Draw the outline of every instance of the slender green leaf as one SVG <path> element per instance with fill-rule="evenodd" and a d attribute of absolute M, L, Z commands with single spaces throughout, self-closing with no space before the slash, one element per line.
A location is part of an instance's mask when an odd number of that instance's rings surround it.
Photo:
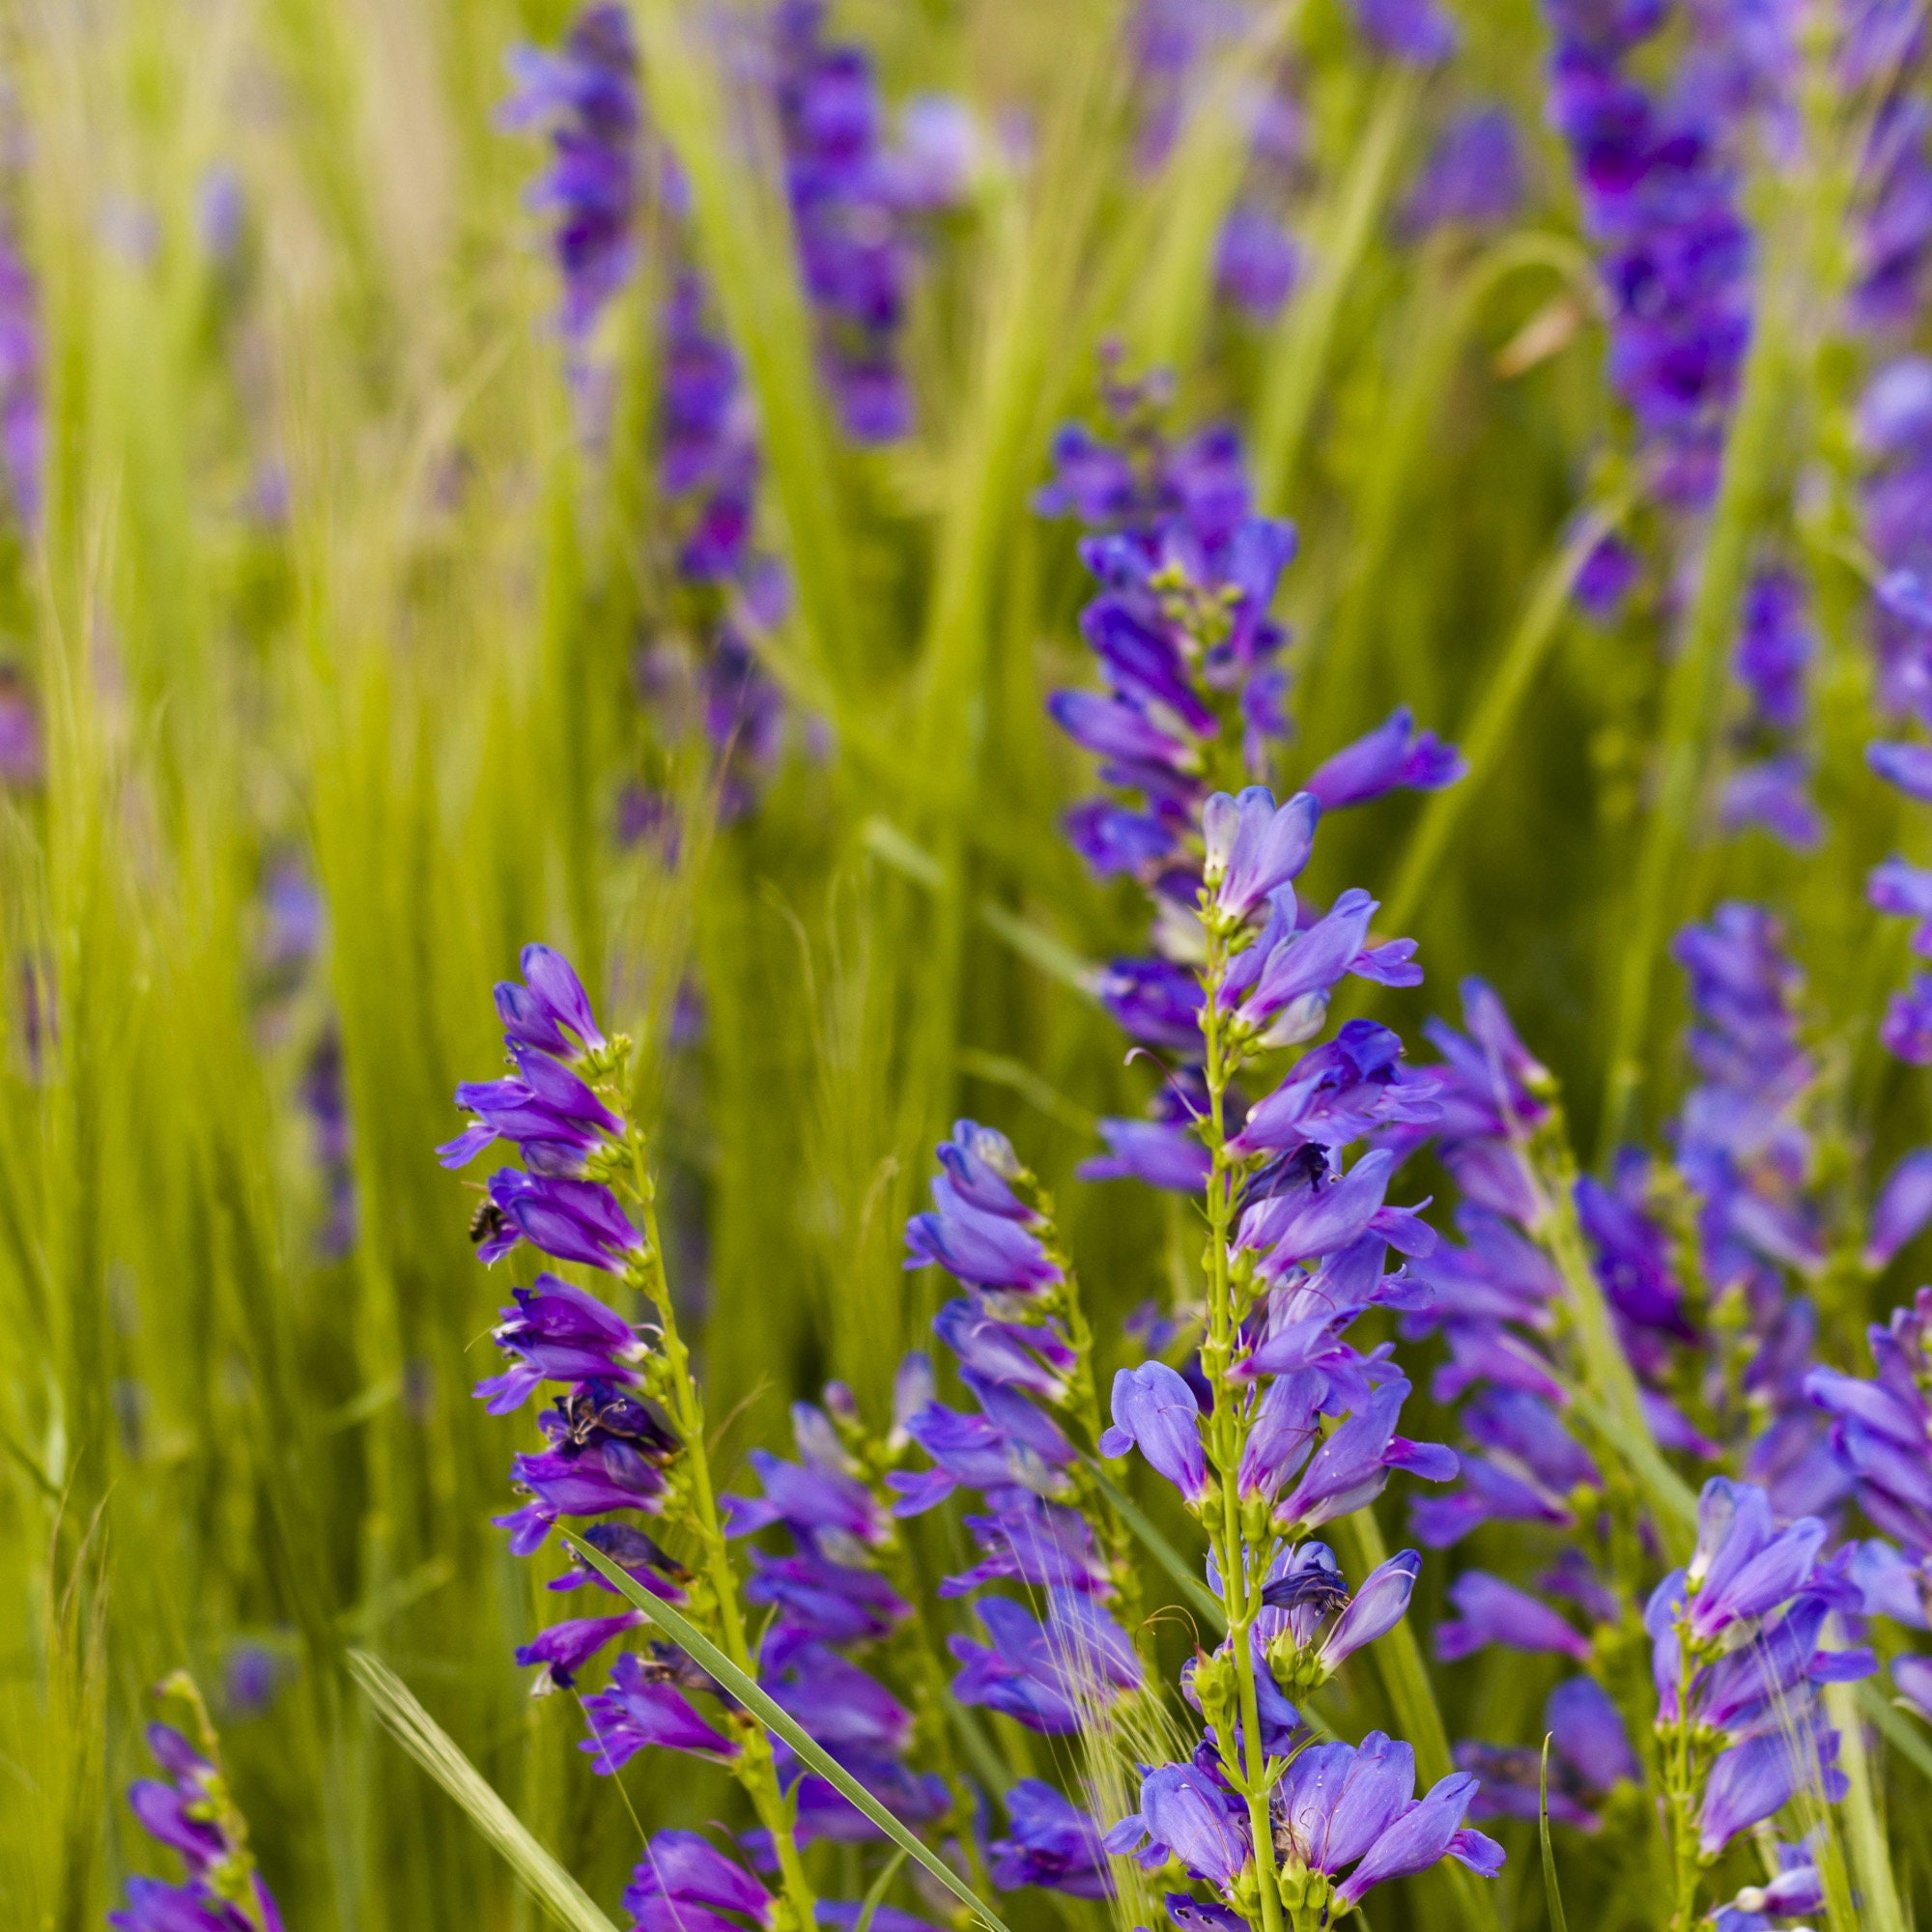
<path fill-rule="evenodd" d="M 367 1652 L 352 1648 L 347 1654 L 350 1672 L 383 1722 L 403 1747 L 468 1814 L 479 1833 L 507 1862 L 519 1880 L 555 1924 L 570 1932 L 616 1932 L 616 1928 L 555 1859 L 534 1836 L 388 1666 Z"/>
<path fill-rule="evenodd" d="M 1538 1823 L 1543 1873 L 1548 1911 L 1551 1932 L 1567 1932 L 1567 1921 L 1554 1861 L 1548 1805 L 1548 1773 L 1551 1735 L 1546 1734 L 1541 1753 Z"/>
<path fill-rule="evenodd" d="M 900 1848 L 996 1932 L 1009 1932 L 1000 1917 L 821 1747 L 770 1695 L 681 1614 L 637 1583 L 626 1572 L 570 1530 L 559 1526 L 559 1532 L 573 1551 L 716 1679 L 719 1684 Z"/>
<path fill-rule="evenodd" d="M 906 1856 L 903 1850 L 895 1850 L 867 1891 L 855 1926 L 855 1932 L 869 1932 L 876 1913 Z"/>

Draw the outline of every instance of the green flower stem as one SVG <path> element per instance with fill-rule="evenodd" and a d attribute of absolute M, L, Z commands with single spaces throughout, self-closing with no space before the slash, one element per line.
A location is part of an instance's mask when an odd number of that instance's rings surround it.
<path fill-rule="evenodd" d="M 1665 685 L 1657 798 L 1644 829 L 1628 914 L 1616 923 L 1624 945 L 1618 964 L 1613 1030 L 1596 1155 L 1599 1166 L 1608 1161 L 1628 1130 L 1640 1085 L 1657 960 L 1671 912 L 1720 716 L 1727 659 L 1786 397 L 1788 365 L 1774 261 L 1761 278 L 1758 312 L 1723 457 L 1719 489 L 1703 549 L 1702 564 L 1682 644 Z"/>
<path fill-rule="evenodd" d="M 1206 1052 L 1205 1075 L 1210 1100 L 1209 1142 L 1211 1168 L 1207 1197 L 1209 1231 L 1208 1276 L 1208 1331 L 1203 1350 L 1203 1369 L 1218 1396 L 1209 1428 L 1221 1485 L 1221 1521 L 1208 1524 L 1220 1573 L 1223 1603 L 1238 1684 L 1246 1765 L 1233 1764 L 1233 1740 L 1221 1743 L 1247 1802 L 1263 1932 L 1281 1932 L 1281 1908 L 1273 1852 L 1267 1775 L 1261 1738 L 1251 1631 L 1255 1613 L 1246 1569 L 1238 1491 L 1239 1433 L 1224 1379 L 1233 1349 L 1236 1316 L 1228 1252 L 1236 1168 L 1226 1152 L 1225 1093 L 1233 1073 L 1224 1047 L 1218 991 L 1227 961 L 1226 937 L 1210 931 L 1202 1022 Z"/>
<path fill-rule="evenodd" d="M 749 1678 L 756 1680 L 727 1543 L 718 1512 L 705 1435 L 703 1404 L 678 1326 L 663 1258 L 653 1182 L 649 1175 L 641 1133 L 634 1126 L 630 1131 L 631 1179 L 628 1187 L 642 1214 L 646 1248 L 640 1284 L 658 1310 L 666 1373 L 664 1385 L 675 1428 L 684 1444 L 683 1465 L 689 1479 L 692 1526 L 698 1541 L 726 1657 Z M 790 1808 L 781 1784 L 767 1732 L 749 1722 L 738 1725 L 740 1752 L 732 1767 L 762 1826 L 771 1835 L 796 1932 L 812 1932 L 815 1899 L 797 1846 Z"/>

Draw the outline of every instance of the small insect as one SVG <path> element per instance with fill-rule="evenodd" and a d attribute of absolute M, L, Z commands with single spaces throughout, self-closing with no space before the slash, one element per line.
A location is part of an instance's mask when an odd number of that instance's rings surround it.
<path fill-rule="evenodd" d="M 502 1211 L 494 1201 L 485 1198 L 478 1203 L 468 1224 L 469 1236 L 472 1243 L 479 1246 L 501 1236 L 506 1230 L 508 1224 Z"/>

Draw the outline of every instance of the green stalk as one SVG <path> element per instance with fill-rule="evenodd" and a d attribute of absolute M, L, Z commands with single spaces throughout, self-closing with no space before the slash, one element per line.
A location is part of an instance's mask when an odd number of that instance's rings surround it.
<path fill-rule="evenodd" d="M 1256 1607 L 1250 1597 L 1238 1489 L 1240 1447 L 1233 1405 L 1225 1378 L 1235 1341 L 1236 1320 L 1228 1256 L 1236 1165 L 1226 1151 L 1225 1095 L 1233 1071 L 1225 1052 L 1218 988 L 1227 963 L 1227 941 L 1221 933 L 1210 930 L 1202 1021 L 1205 1048 L 1205 1077 L 1210 1102 L 1208 1148 L 1212 1166 L 1206 1197 L 1208 1222 L 1208 1332 L 1202 1350 L 1202 1370 L 1218 1395 L 1210 1423 L 1221 1485 L 1221 1526 L 1208 1525 L 1216 1549 L 1228 1635 L 1236 1670 L 1247 1761 L 1244 1767 L 1229 1762 L 1246 1800 L 1264 1932 L 1280 1932 L 1282 1908 L 1274 1861 L 1265 1764 L 1262 1747 L 1251 1631 Z M 1232 1760 L 1233 1740 L 1222 1743 L 1223 1757 Z"/>
<path fill-rule="evenodd" d="M 1656 800 L 1644 829 L 1628 910 L 1616 928 L 1626 937 L 1619 959 L 1611 1045 L 1596 1155 L 1601 1168 L 1629 1130 L 1640 1085 L 1657 959 L 1676 906 L 1678 886 L 1720 717 L 1729 646 L 1773 461 L 1785 396 L 1788 363 L 1775 273 L 1770 267 L 1761 281 L 1758 313 L 1722 460 L 1719 485 L 1703 549 L 1702 565 L 1681 649 L 1666 678 Z"/>
<path fill-rule="evenodd" d="M 1382 75 L 1378 99 L 1338 192 L 1330 218 L 1321 233 L 1307 288 L 1284 312 L 1268 350 L 1268 373 L 1257 407 L 1253 469 L 1257 503 L 1264 514 L 1279 515 L 1287 508 L 1308 425 L 1324 380 L 1344 298 L 1372 239 L 1423 86 L 1419 75 L 1405 66 Z"/>

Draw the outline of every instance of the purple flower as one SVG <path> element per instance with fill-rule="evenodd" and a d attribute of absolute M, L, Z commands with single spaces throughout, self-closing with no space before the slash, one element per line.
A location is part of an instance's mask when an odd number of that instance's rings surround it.
<path fill-rule="evenodd" d="M 1083 1180 L 1132 1179 L 1158 1189 L 1193 1195 L 1205 1189 L 1212 1166 L 1208 1151 L 1187 1127 L 1158 1122 L 1102 1118 L 1096 1124 L 1112 1151 L 1082 1162 L 1075 1173 Z"/>
<path fill-rule="evenodd" d="M 531 186 L 531 206 L 554 215 L 553 245 L 565 287 L 559 328 L 574 348 L 584 345 L 604 308 L 629 276 L 633 262 L 632 228 L 637 201 L 637 144 L 639 125 L 635 52 L 623 6 L 594 3 L 579 14 L 559 53 L 546 54 L 525 46 L 512 51 L 508 65 L 517 89 L 499 111 L 502 126 L 517 129 L 547 128 L 552 149 L 551 166 Z"/>
<path fill-rule="evenodd" d="M 1353 1906 L 1377 1884 L 1423 1870 L 1447 1854 L 1489 1877 L 1501 1868 L 1502 1848 L 1461 1824 L 1478 1781 L 1464 1774 L 1451 1774 L 1416 1801 L 1413 1753 L 1408 1746 L 1375 1730 L 1357 1747 L 1341 1744 L 1312 1746 L 1292 1763 L 1274 1801 L 1279 1817 L 1278 1835 L 1299 1866 L 1340 1880 L 1335 1896 L 1345 1908 Z"/>
<path fill-rule="evenodd" d="M 598 1182 L 529 1175 L 506 1167 L 494 1173 L 488 1185 L 489 1200 L 499 1215 L 499 1228 L 478 1247 L 478 1259 L 491 1264 L 524 1240 L 555 1259 L 620 1273 L 643 1258 L 644 1239 L 625 1214 L 612 1192 Z"/>
<path fill-rule="evenodd" d="M 781 1614 L 774 1629 L 812 1636 L 828 1643 L 859 1643 L 881 1637 L 911 1614 L 911 1608 L 880 1573 L 841 1565 L 813 1552 L 777 1558 L 755 1550 L 752 1554 L 753 1574 L 746 1586 L 746 1599 L 752 1604 L 776 1606 Z"/>
<path fill-rule="evenodd" d="M 1458 781 L 1468 769 L 1460 752 L 1426 731 L 1417 732 L 1410 708 L 1402 705 L 1376 730 L 1331 755 L 1307 779 L 1306 789 L 1327 810 L 1370 801 L 1397 788 L 1436 790 Z"/>
<path fill-rule="evenodd" d="M 1395 59 L 1417 65 L 1435 65 L 1449 58 L 1457 46 L 1458 35 L 1454 23 L 1430 0 L 1353 0 L 1353 12 L 1362 32 L 1373 44 Z"/>
<path fill-rule="evenodd" d="M 1524 1651 L 1555 1651 L 1586 1663 L 1592 1655 L 1589 1641 L 1540 1601 L 1489 1574 L 1470 1570 L 1458 1578 L 1447 1593 L 1458 1613 L 1457 1620 L 1439 1626 L 1436 1634 L 1437 1655 L 1445 1662 L 1459 1661 L 1493 1643 Z"/>
<path fill-rule="evenodd" d="M 1690 1627 L 1694 1637 L 1707 1641 L 1735 1622 L 1762 1615 L 1790 1599 L 1809 1577 L 1827 1533 L 1818 1519 L 1803 1519 L 1776 1532 L 1769 1498 L 1762 1489 L 1715 1476 L 1705 1485 L 1699 1498 L 1697 1546 L 1687 1574 L 1693 1588 Z"/>
<path fill-rule="evenodd" d="M 747 1918 L 757 1927 L 768 1927 L 773 1921 L 773 1901 L 761 1883 L 694 1832 L 660 1830 L 649 1841 L 620 1902 L 643 1932 L 743 1932 L 739 1920 Z"/>
<path fill-rule="evenodd" d="M 578 1747 L 594 1758 L 593 1770 L 600 1775 L 613 1775 L 643 1747 L 656 1747 L 725 1761 L 738 1753 L 738 1745 L 706 1722 L 668 1676 L 629 1651 L 617 1658 L 607 1690 L 582 1700 L 591 1735 Z"/>
<path fill-rule="evenodd" d="M 1778 1812 L 1802 1787 L 1818 1788 L 1828 1803 L 1840 1803 L 1849 1789 L 1842 1773 L 1836 1769 L 1838 1734 L 1814 1720 L 1788 1735 L 1778 1727 L 1750 1738 L 1719 1755 L 1710 1772 L 1699 1819 L 1699 1851 L 1704 1858 L 1715 1858 L 1736 1835 Z"/>
<path fill-rule="evenodd" d="M 1880 1040 L 1893 1056 L 1914 1065 L 1932 1065 L 1932 974 L 1916 974 L 1907 986 L 1891 997 L 1880 1028 Z"/>
<path fill-rule="evenodd" d="M 1896 1659 L 1891 1667 L 1894 1688 L 1919 1718 L 1932 1722 L 1932 1658 L 1912 1656 Z"/>
<path fill-rule="evenodd" d="M 1505 221 L 1517 213 L 1524 194 L 1522 158 L 1514 122 L 1507 108 L 1496 106 L 1464 110 L 1445 126 L 1403 210 L 1402 227 L 1410 234 L 1421 235 L 1450 223 L 1478 229 Z"/>
<path fill-rule="evenodd" d="M 37 527 L 40 516 L 44 433 L 42 394 L 42 343 L 37 288 L 30 270 L 11 239 L 0 232 L 0 463 L 15 520 L 29 533 Z"/>
<path fill-rule="evenodd" d="M 1602 1823 L 1602 1800 L 1620 1782 L 1640 1782 L 1641 1774 L 1621 1717 L 1605 1691 L 1590 1677 L 1576 1677 L 1556 1687 L 1546 1704 L 1543 1731 L 1550 1740 L 1548 1803 L 1550 1819 L 1593 1833 Z M 1456 1749 L 1457 1766 L 1477 1776 L 1481 1784 L 1469 1810 L 1472 1817 L 1512 1817 L 1535 1821 L 1542 1810 L 1542 1753 L 1536 1749 L 1462 1744 Z"/>
<path fill-rule="evenodd" d="M 623 1133 L 625 1122 L 610 1111 L 576 1074 L 540 1052 L 518 1045 L 511 1048 L 522 1078 L 458 1085 L 455 1104 L 475 1116 L 476 1124 L 437 1151 L 443 1167 L 461 1167 L 498 1139 L 513 1141 L 532 1173 L 582 1179 L 585 1156 Z"/>
<path fill-rule="evenodd" d="M 1277 314 L 1296 285 L 1301 270 L 1301 252 L 1293 234 L 1276 216 L 1253 201 L 1240 201 L 1227 213 L 1218 239 L 1214 269 L 1217 292 L 1257 322 L 1267 322 Z"/>
<path fill-rule="evenodd" d="M 1048 1784 L 1034 1778 L 1021 1778 L 1009 1788 L 1004 1799 L 1009 1818 L 1009 1834 L 987 1845 L 991 1880 L 1002 1890 L 1030 1886 L 1061 1891 L 1076 1897 L 1101 1900 L 1113 1894 L 1113 1883 L 1095 1821 Z"/>
<path fill-rule="evenodd" d="M 1065 1279 L 1036 1236 L 1006 1212 L 980 1208 L 960 1195 L 952 1180 L 942 1175 L 931 1182 L 934 1210 L 913 1216 L 905 1228 L 910 1268 L 936 1263 L 964 1283 L 1030 1294 Z"/>
<path fill-rule="evenodd" d="M 574 1687 L 576 1675 L 596 1654 L 621 1634 L 644 1621 L 640 1612 L 629 1610 L 610 1616 L 565 1620 L 543 1631 L 534 1641 L 516 1650 L 515 1661 L 522 1667 L 540 1666 L 540 1673 L 532 1689 L 539 1692 Z"/>
<path fill-rule="evenodd" d="M 1919 922 L 1912 936 L 1912 950 L 1921 957 L 1932 956 L 1932 871 L 1912 866 L 1896 855 L 1874 868 L 1867 878 L 1867 899 L 1877 910 L 1888 914 L 1911 918 Z"/>
<path fill-rule="evenodd" d="M 1191 1388 L 1174 1370 L 1155 1360 L 1133 1370 L 1117 1371 L 1111 1397 L 1113 1425 L 1098 1440 L 1099 1453 L 1112 1457 L 1123 1456 L 1136 1445 L 1151 1465 L 1177 1488 L 1190 1506 L 1199 1506 L 1208 1489 L 1208 1471 L 1198 1425 L 1199 1407 Z"/>
<path fill-rule="evenodd" d="M 1932 747 L 1909 743 L 1874 742 L 1867 746 L 1867 761 L 1875 773 L 1918 802 L 1932 803 Z"/>
<path fill-rule="evenodd" d="M 1280 1566 L 1283 1574 L 1264 1584 L 1263 1604 L 1283 1613 L 1299 1648 L 1311 1644 L 1321 1615 L 1339 1603 L 1342 1610 L 1317 1651 L 1317 1662 L 1323 1676 L 1332 1675 L 1352 1655 L 1388 1633 L 1406 1613 L 1422 1562 L 1417 1551 L 1400 1551 L 1370 1573 L 1351 1601 L 1333 1568 L 1333 1559 L 1322 1545 L 1300 1545 L 1293 1557 L 1315 1552 L 1327 1559 L 1326 1564 L 1290 1560 Z"/>
<path fill-rule="evenodd" d="M 1380 1383 L 1361 1411 L 1351 1415 L 1316 1450 L 1293 1490 L 1276 1505 L 1275 1523 L 1303 1533 L 1360 1508 L 1379 1494 L 1392 1468 L 1405 1468 L 1424 1480 L 1439 1482 L 1454 1478 L 1458 1459 L 1441 1445 L 1412 1442 L 1393 1433 L 1410 1384 L 1398 1378 Z"/>
<path fill-rule="evenodd" d="M 563 1381 L 602 1379 L 621 1385 L 638 1381 L 632 1365 L 644 1355 L 644 1346 L 631 1325 L 589 1292 L 548 1272 L 539 1274 L 531 1288 L 513 1290 L 514 1306 L 500 1310 L 503 1320 L 491 1338 L 513 1358 L 513 1367 L 477 1384 L 474 1392 L 494 1415 L 514 1412 L 544 1380 Z"/>
<path fill-rule="evenodd" d="M 1312 792 L 1300 792 L 1277 809 L 1272 792 L 1253 785 L 1235 797 L 1223 792 L 1212 795 L 1202 808 L 1202 825 L 1206 850 L 1205 882 L 1214 889 L 1214 904 L 1224 916 L 1236 921 L 1248 919 L 1280 888 L 1297 877 L 1308 862 L 1321 807 Z"/>
<path fill-rule="evenodd" d="M 1235 1796 L 1192 1764 L 1168 1764 L 1156 1768 L 1143 1776 L 1139 1811 L 1122 1819 L 1104 1835 L 1105 1848 L 1116 1855 L 1132 1854 L 1147 1869 L 1156 1869 L 1174 1857 L 1196 1878 L 1225 1889 L 1231 1887 L 1253 1857 L 1244 1807 Z"/>
<path fill-rule="evenodd" d="M 1043 1625 L 1015 1601 L 995 1597 L 981 1598 L 975 1607 L 992 1641 L 990 1648 L 956 1635 L 947 1639 L 952 1656 L 964 1666 L 952 1683 L 953 1695 L 964 1704 L 982 1704 L 1010 1717 L 1035 1731 L 1049 1734 L 1074 1734 L 1120 1691 L 1139 1689 L 1142 1680 L 1141 1666 L 1125 1634 L 1113 1619 L 1078 1590 L 1056 1588 L 1048 1592 L 1048 1617 Z"/>
<path fill-rule="evenodd" d="M 17 667 L 11 663 L 0 662 L 0 785 L 25 790 L 37 788 L 44 780 L 45 760 L 39 712 L 32 690 Z"/>

